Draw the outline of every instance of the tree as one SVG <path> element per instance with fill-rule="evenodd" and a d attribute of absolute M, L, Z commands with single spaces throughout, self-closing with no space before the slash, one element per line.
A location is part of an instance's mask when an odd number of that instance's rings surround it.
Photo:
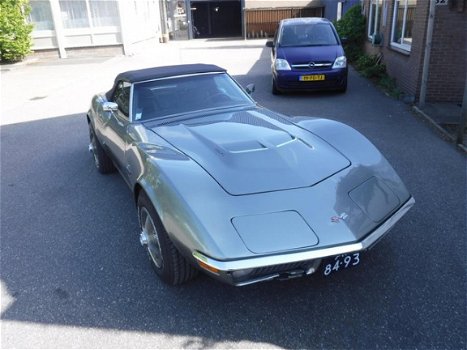
<path fill-rule="evenodd" d="M 0 60 L 3 62 L 13 62 L 22 60 L 27 54 L 31 52 L 31 47 L 32 43 L 30 35 L 33 29 L 33 25 L 28 23 L 26 19 L 31 10 L 28 0 L 0 0 Z"/>
<path fill-rule="evenodd" d="M 365 38 L 365 17 L 361 14 L 361 5 L 355 5 L 349 9 L 341 19 L 335 23 L 336 30 L 341 38 L 346 38 L 346 42 L 344 44 L 346 55 L 349 61 L 356 61 L 360 57 L 363 52 L 363 45 Z"/>

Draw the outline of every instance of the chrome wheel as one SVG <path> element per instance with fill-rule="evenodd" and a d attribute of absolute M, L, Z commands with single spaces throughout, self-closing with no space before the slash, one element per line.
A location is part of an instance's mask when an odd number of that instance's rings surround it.
<path fill-rule="evenodd" d="M 141 228 L 140 239 L 140 243 L 147 248 L 148 253 L 157 268 L 161 268 L 163 264 L 162 254 L 158 232 L 151 216 L 145 206 L 140 209 L 140 224 Z"/>
<path fill-rule="evenodd" d="M 138 196 L 137 204 L 139 223 L 141 230 L 139 235 L 139 239 L 142 246 L 146 248 L 147 253 L 152 266 L 157 275 L 166 283 L 173 285 L 181 284 L 196 276 L 197 272 L 183 256 L 178 251 L 171 241 L 151 201 L 143 190 Z"/>

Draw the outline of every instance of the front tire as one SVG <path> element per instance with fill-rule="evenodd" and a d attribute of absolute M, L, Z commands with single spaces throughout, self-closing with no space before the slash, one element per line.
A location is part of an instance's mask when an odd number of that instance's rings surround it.
<path fill-rule="evenodd" d="M 93 155 L 95 165 L 98 171 L 102 174 L 107 174 L 116 170 L 113 163 L 109 156 L 106 153 L 101 144 L 97 138 L 94 130 L 90 122 L 89 124 L 89 132 L 90 142 L 89 149 Z"/>
<path fill-rule="evenodd" d="M 277 84 L 274 78 L 272 80 L 272 90 L 271 90 L 273 95 L 277 95 L 281 94 L 281 91 L 277 88 Z"/>
<path fill-rule="evenodd" d="M 191 265 L 178 251 L 171 241 L 155 209 L 146 194 L 143 191 L 138 198 L 138 218 L 141 231 L 140 236 L 140 242 L 146 249 L 152 266 L 158 276 L 166 283 L 170 285 L 176 285 L 184 283 L 193 278 L 197 275 L 198 271 L 194 269 Z"/>
<path fill-rule="evenodd" d="M 346 78 L 341 88 L 338 89 L 338 92 L 341 93 L 346 93 L 347 89 L 347 80 Z"/>

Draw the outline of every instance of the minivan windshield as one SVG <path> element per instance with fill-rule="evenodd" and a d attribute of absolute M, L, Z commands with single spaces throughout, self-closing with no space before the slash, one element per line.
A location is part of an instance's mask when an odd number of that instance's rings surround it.
<path fill-rule="evenodd" d="M 323 46 L 338 45 L 338 40 L 331 26 L 326 23 L 318 23 L 314 24 L 308 23 L 299 23 L 301 24 L 286 25 L 282 27 L 282 31 L 279 40 L 279 46 L 284 47 L 311 46 Z"/>

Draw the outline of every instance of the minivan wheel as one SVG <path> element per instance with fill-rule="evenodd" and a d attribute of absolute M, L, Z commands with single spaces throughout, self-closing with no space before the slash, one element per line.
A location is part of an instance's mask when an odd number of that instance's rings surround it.
<path fill-rule="evenodd" d="M 277 86 L 276 82 L 274 78 L 272 78 L 272 94 L 277 95 L 281 94 L 281 92 L 277 87 Z"/>
<path fill-rule="evenodd" d="M 347 79 L 345 79 L 345 80 L 342 87 L 338 89 L 338 92 L 343 93 L 345 93 L 347 90 Z"/>

